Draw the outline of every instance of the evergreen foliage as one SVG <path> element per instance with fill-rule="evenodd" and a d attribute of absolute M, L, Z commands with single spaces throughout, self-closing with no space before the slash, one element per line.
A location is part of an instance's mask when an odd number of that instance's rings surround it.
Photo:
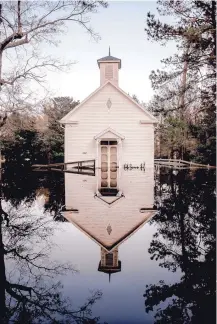
<path fill-rule="evenodd" d="M 177 53 L 170 57 L 161 61 L 165 67 L 163 71 L 158 70 L 151 73 L 150 77 L 153 87 L 156 91 L 156 95 L 154 99 L 150 104 L 156 115 L 162 114 L 164 117 L 164 124 L 173 127 L 174 118 L 177 118 L 176 127 L 180 122 L 180 127 L 176 128 L 177 132 L 181 135 L 176 137 L 177 140 L 170 151 L 171 154 L 179 146 L 179 158 L 184 158 L 191 155 L 198 161 L 215 165 L 215 151 L 216 134 L 215 130 L 216 110 L 215 102 L 216 92 L 216 5 L 216 1 L 170 1 L 157 1 L 160 16 L 172 17 L 172 23 L 166 23 L 158 19 L 152 14 L 148 12 L 147 19 L 147 26 L 145 30 L 149 40 L 158 42 L 162 45 L 166 45 L 170 41 L 176 42 L 177 49 Z M 165 137 L 165 128 L 168 137 L 168 127 L 161 127 L 161 131 L 163 131 L 162 138 Z M 195 147 L 191 148 L 192 140 L 193 136 Z M 172 141 L 173 135 L 173 131 L 169 135 Z M 188 128 L 183 131 L 183 124 Z M 179 144 L 183 136 L 184 140 Z M 173 118 L 167 118 L 171 116 L 172 114 Z"/>

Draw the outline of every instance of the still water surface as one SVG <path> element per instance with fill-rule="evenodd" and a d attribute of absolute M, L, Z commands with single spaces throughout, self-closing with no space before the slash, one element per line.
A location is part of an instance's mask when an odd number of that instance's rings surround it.
<path fill-rule="evenodd" d="M 0 299 L 1 319 L 0 323 L 107 323 L 111 324 L 168 323 L 208 323 L 215 323 L 215 176 L 213 171 L 204 170 L 190 171 L 183 170 L 178 172 L 162 169 L 154 174 L 153 170 L 140 171 L 136 170 L 126 171 L 122 174 L 121 185 L 122 195 L 114 202 L 114 198 L 96 197 L 96 177 L 70 174 L 33 172 L 28 168 L 19 169 L 5 168 L 2 175 L 1 209 L 3 220 L 1 224 L 2 232 L 1 240 L 4 244 L 4 253 L 1 252 L 1 269 L 5 267 L 5 273 L 1 270 Z"/>

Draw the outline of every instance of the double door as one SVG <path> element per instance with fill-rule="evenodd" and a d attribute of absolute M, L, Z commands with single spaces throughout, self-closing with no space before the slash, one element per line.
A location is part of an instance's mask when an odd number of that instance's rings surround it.
<path fill-rule="evenodd" d="M 116 141 L 104 141 L 104 145 L 102 141 L 101 144 L 101 188 L 107 189 L 111 188 L 112 189 L 117 189 L 118 168 L 117 167 L 117 146 Z"/>

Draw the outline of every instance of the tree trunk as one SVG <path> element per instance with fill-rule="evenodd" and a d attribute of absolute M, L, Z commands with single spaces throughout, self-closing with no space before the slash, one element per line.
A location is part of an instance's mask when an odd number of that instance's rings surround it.
<path fill-rule="evenodd" d="M 0 215 L 0 323 L 6 323 L 6 298 L 5 294 L 6 288 L 6 275 L 5 271 L 4 252 L 4 247 L 2 233 L 2 215 Z"/>
<path fill-rule="evenodd" d="M 184 271 L 186 275 L 187 274 L 188 264 L 188 258 L 185 246 L 185 223 L 184 225 L 185 216 L 182 212 L 180 215 L 180 224 L 181 240 L 182 257 L 182 262 L 183 266 L 182 267 L 182 271 Z"/>
<path fill-rule="evenodd" d="M 2 57 L 3 53 L 1 49 L 0 50 L 0 80 L 2 80 Z M 0 82 L 0 88 L 2 84 Z"/>

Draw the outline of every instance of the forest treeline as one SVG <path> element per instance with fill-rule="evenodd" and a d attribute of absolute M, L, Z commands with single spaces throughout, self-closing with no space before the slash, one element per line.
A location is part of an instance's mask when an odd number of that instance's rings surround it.
<path fill-rule="evenodd" d="M 2 128 L 3 129 L 2 144 L 2 155 L 6 157 L 7 163 L 18 163 L 21 165 L 28 165 L 30 160 L 33 163 L 39 163 L 64 162 L 64 129 L 60 126 L 59 120 L 80 103 L 71 97 L 57 97 L 46 101 L 43 106 L 41 114 L 33 115 L 32 113 L 24 114 L 15 112 L 8 116 L 6 123 Z"/>
<path fill-rule="evenodd" d="M 153 100 L 148 104 L 148 108 L 158 117 L 160 122 L 156 131 L 156 137 L 155 153 L 156 157 L 161 157 L 178 158 L 216 165 L 216 1 L 198 1 L 194 0 L 188 1 L 163 1 L 159 0 L 157 4 L 158 18 L 150 12 L 147 15 L 147 25 L 145 29 L 146 35 L 150 41 L 156 42 L 163 46 L 167 46 L 171 42 L 176 44 L 176 53 L 172 56 L 162 60 L 162 70 L 152 71 L 150 78 L 155 94 Z"/>

